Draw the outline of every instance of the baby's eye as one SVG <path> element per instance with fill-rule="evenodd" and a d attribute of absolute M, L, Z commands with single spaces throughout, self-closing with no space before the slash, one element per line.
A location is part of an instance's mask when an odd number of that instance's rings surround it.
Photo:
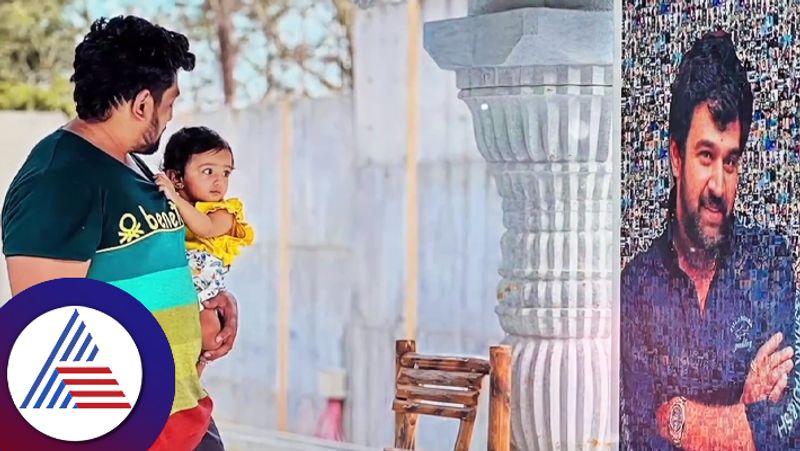
<path fill-rule="evenodd" d="M 211 175 L 212 173 L 212 169 L 210 168 L 207 168 L 203 169 L 202 173 L 206 175 Z"/>
<path fill-rule="evenodd" d="M 224 170 L 224 175 L 226 178 L 230 176 L 231 172 L 232 171 L 227 170 L 225 172 Z"/>

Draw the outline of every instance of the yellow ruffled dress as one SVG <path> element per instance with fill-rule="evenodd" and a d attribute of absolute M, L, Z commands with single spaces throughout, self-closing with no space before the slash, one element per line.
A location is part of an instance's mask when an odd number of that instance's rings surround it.
<path fill-rule="evenodd" d="M 239 198 L 232 198 L 219 202 L 197 202 L 194 207 L 205 214 L 220 210 L 226 210 L 234 216 L 234 224 L 231 231 L 227 234 L 209 238 L 199 238 L 186 228 L 186 241 L 187 257 L 192 273 L 195 288 L 198 293 L 198 301 L 202 302 L 213 297 L 225 288 L 224 278 L 235 258 L 240 254 L 241 248 L 252 244 L 255 236 L 253 228 L 247 223 L 244 217 L 244 206 Z"/>

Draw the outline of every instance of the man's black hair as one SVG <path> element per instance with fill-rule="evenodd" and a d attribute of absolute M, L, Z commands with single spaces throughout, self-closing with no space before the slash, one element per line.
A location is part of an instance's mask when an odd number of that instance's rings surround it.
<path fill-rule="evenodd" d="M 93 23 L 89 32 L 75 49 L 74 72 L 70 80 L 75 83 L 74 96 L 78 117 L 88 121 L 102 121 L 107 119 L 115 106 L 130 100 L 143 90 L 149 90 L 158 104 L 164 93 L 174 82 L 179 68 L 190 72 L 195 66 L 195 55 L 189 51 L 189 43 L 186 36 L 166 29 L 135 16 L 121 16 L 108 19 L 102 17 Z"/>
<path fill-rule="evenodd" d="M 744 150 L 747 142 L 752 119 L 753 105 L 753 96 L 745 67 L 737 57 L 735 47 L 729 34 L 721 31 L 715 31 L 707 34 L 697 41 L 685 55 L 679 67 L 676 78 L 671 87 L 671 100 L 669 116 L 669 138 L 677 144 L 681 157 L 685 156 L 687 140 L 695 107 L 706 102 L 716 126 L 722 129 L 738 120 L 740 125 L 740 149 Z M 673 183 L 669 204 L 672 208 L 675 204 L 676 189 Z"/>

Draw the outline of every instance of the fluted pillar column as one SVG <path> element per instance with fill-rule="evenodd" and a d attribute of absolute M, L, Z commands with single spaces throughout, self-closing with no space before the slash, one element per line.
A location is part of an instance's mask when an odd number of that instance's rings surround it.
<path fill-rule="evenodd" d="M 591 0 L 546 1 L 504 0 L 471 0 L 469 17 L 425 24 L 424 47 L 441 68 L 456 71 L 459 96 L 472 112 L 477 147 L 490 166 L 503 202 L 504 233 L 500 240 L 502 255 L 496 312 L 513 350 L 512 434 L 515 447 L 520 450 L 568 450 L 610 447 L 612 351 L 611 330 L 613 260 L 618 254 L 613 245 L 612 160 L 611 137 L 613 106 L 612 74 L 614 35 L 611 1 Z"/>

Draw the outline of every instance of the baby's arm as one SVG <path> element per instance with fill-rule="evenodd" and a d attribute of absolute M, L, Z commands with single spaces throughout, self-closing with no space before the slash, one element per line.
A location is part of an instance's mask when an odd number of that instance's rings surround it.
<path fill-rule="evenodd" d="M 228 233 L 234 227 L 234 218 L 232 214 L 224 210 L 219 210 L 212 212 L 207 215 L 199 211 L 190 203 L 177 194 L 171 181 L 163 174 L 156 175 L 156 183 L 169 200 L 175 204 L 187 227 L 197 236 L 203 238 L 209 238 L 223 235 Z"/>

